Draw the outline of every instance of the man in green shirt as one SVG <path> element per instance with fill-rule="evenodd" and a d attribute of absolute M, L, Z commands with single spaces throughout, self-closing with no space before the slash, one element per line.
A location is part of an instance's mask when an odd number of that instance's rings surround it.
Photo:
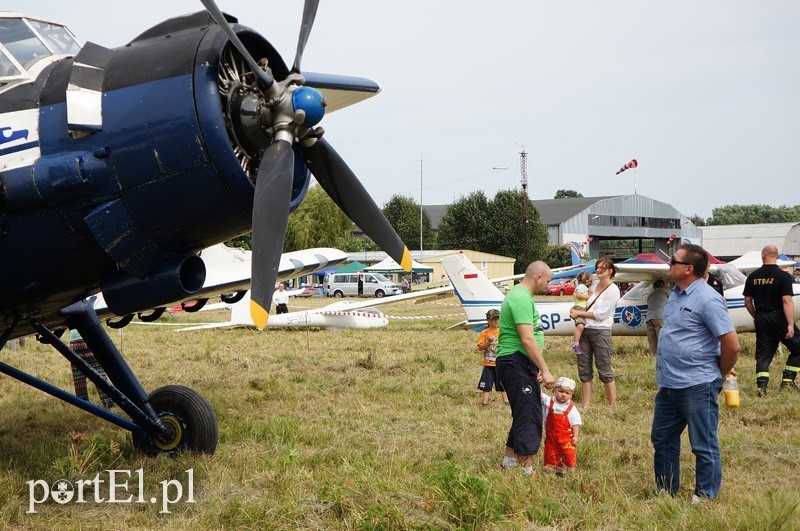
<path fill-rule="evenodd" d="M 533 474 L 533 456 L 538 451 L 542 437 L 543 414 L 540 399 L 541 390 L 538 380 L 539 375 L 545 387 L 552 388 L 555 382 L 542 355 L 544 340 L 543 332 L 539 325 L 539 316 L 532 295 L 543 292 L 552 275 L 549 266 L 540 260 L 529 265 L 521 282 L 509 291 L 502 304 L 500 312 L 499 333 L 496 367 L 498 379 L 506 390 L 512 410 L 512 423 L 506 444 L 502 466 L 505 470 L 520 465 L 525 473 Z"/>

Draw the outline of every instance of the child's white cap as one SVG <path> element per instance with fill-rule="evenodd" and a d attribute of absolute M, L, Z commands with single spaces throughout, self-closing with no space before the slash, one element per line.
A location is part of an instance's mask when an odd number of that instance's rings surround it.
<path fill-rule="evenodd" d="M 555 387 L 561 387 L 566 388 L 574 392 L 576 386 L 576 382 L 572 379 L 565 377 L 560 377 L 555 383 Z"/>

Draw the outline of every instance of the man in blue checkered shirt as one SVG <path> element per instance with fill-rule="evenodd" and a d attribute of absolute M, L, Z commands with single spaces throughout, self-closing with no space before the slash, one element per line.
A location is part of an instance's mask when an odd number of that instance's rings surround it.
<path fill-rule="evenodd" d="M 688 425 L 691 446 L 696 458 L 696 483 L 692 503 L 698 503 L 704 499 L 712 499 L 717 496 L 721 483 L 721 459 L 717 432 L 719 415 L 717 397 L 722 387 L 723 377 L 733 370 L 740 349 L 739 340 L 723 299 L 702 279 L 708 267 L 708 253 L 698 245 L 681 245 L 670 261 L 669 276 L 675 283 L 664 310 L 664 325 L 659 336 L 656 364 L 656 382 L 659 389 L 656 396 L 651 438 L 655 450 L 654 463 L 656 490 L 675 495 L 680 487 L 680 435 Z"/>

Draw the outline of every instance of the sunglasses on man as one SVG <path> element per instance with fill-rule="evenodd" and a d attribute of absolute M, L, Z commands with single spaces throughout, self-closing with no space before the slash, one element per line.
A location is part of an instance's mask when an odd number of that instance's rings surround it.
<path fill-rule="evenodd" d="M 677 264 L 684 265 L 692 265 L 691 263 L 683 261 L 676 260 L 674 256 L 672 256 L 669 261 L 669 266 L 673 266 Z"/>

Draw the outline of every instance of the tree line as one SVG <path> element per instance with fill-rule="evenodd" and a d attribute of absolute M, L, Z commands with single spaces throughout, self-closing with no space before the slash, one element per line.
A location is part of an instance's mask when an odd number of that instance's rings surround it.
<path fill-rule="evenodd" d="M 447 206 L 437 233 L 432 230 L 430 216 L 413 198 L 396 194 L 383 205 L 383 213 L 410 250 L 427 249 L 467 249 L 516 258 L 515 271 L 522 271 L 525 251 L 524 224 L 524 196 L 519 190 L 501 190 L 490 199 L 482 192 L 474 192 Z M 354 237 L 355 227 L 319 186 L 311 186 L 303 202 L 289 215 L 284 252 L 322 246 L 333 247 L 349 252 L 380 250 L 367 236 Z M 543 259 L 559 262 L 553 267 L 569 262 L 569 251 L 548 244 L 547 229 L 540 221 L 539 212 L 528 198 L 528 253 L 531 260 Z M 249 249 L 251 245 L 250 234 L 245 234 L 227 243 Z M 422 239 L 420 242 L 420 215 L 422 215 Z"/>
<path fill-rule="evenodd" d="M 383 213 L 410 250 L 427 249 L 467 249 L 515 258 L 515 272 L 521 272 L 525 266 L 524 209 L 525 198 L 520 190 L 500 190 L 490 199 L 481 190 L 464 196 L 447 206 L 437 232 L 433 231 L 429 214 L 411 197 L 396 194 L 383 205 Z M 319 186 L 314 185 L 309 188 L 306 198 L 289 217 L 284 252 L 316 247 L 335 247 L 347 252 L 380 251 L 377 245 L 365 236 L 355 237 L 356 227 Z M 689 219 L 696 225 L 713 225 L 800 222 L 800 205 L 774 207 L 767 205 L 728 205 L 713 209 L 711 218 L 704 219 L 696 214 Z M 547 227 L 541 223 L 539 213 L 532 200 L 528 199 L 528 254 L 530 260 L 545 260 L 552 268 L 570 264 L 570 252 L 567 246 L 548 246 Z M 248 249 L 252 246 L 249 232 L 226 243 Z M 554 199 L 584 196 L 573 190 L 558 190 Z M 420 214 L 422 219 L 420 234 Z"/>

